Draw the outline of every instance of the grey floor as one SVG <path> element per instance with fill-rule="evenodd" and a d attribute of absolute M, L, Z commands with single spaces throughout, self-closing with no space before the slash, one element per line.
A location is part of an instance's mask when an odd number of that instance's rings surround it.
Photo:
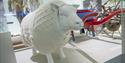
<path fill-rule="evenodd" d="M 122 55 L 118 55 L 120 56 L 117 56 L 105 62 L 106 63 L 125 63 L 123 62 L 122 62 L 121 58 L 122 60 Z"/>
<path fill-rule="evenodd" d="M 121 40 L 117 39 L 114 39 L 101 36 L 98 36 L 99 39 L 102 39 L 100 40 L 93 38 L 95 39 L 90 39 L 83 41 L 79 42 L 74 42 L 75 44 L 75 46 L 68 44 L 64 47 L 71 48 L 72 48 L 76 47 L 80 49 L 92 58 L 94 59 L 99 63 L 122 63 L 120 62 L 121 58 L 120 59 L 121 55 L 120 57 L 121 53 Z M 20 51 L 15 53 L 17 60 L 18 63 L 36 63 L 34 62 L 30 59 L 32 55 L 32 50 L 30 49 L 22 51 Z M 84 39 L 85 36 L 84 35 L 82 39 Z M 78 38 L 78 40 L 76 39 L 78 41 L 80 40 Z"/>

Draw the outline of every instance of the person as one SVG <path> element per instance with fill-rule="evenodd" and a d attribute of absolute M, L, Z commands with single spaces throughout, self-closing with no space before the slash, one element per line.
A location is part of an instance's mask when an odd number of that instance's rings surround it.
<path fill-rule="evenodd" d="M 19 20 L 19 22 L 20 24 L 22 20 L 25 16 L 23 9 L 24 5 L 23 7 L 23 1 L 22 1 L 19 3 L 15 2 L 15 7 L 17 19 Z"/>
<path fill-rule="evenodd" d="M 27 9 L 26 7 L 25 14 L 26 15 L 30 12 L 28 7 Z"/>

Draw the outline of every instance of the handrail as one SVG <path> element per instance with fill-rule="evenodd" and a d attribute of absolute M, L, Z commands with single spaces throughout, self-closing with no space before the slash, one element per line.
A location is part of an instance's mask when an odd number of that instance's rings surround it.
<path fill-rule="evenodd" d="M 118 10 L 117 10 L 110 12 L 108 16 L 106 16 L 100 20 L 98 21 L 86 22 L 87 25 L 98 25 L 103 24 L 109 20 L 114 16 L 118 14 L 123 13 L 125 13 L 125 9 L 120 9 Z M 123 11 L 124 12 L 122 12 L 122 11 Z"/>

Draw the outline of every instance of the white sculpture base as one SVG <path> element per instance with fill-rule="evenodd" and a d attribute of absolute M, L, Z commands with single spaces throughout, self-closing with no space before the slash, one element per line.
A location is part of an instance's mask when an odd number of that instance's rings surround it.
<path fill-rule="evenodd" d="M 66 57 L 67 58 L 62 59 L 61 60 L 58 54 L 59 53 L 56 53 L 52 54 L 52 56 L 54 60 L 55 63 L 93 63 L 91 62 L 78 52 L 74 49 L 70 48 L 64 48 L 64 53 Z M 48 63 L 45 55 L 39 54 L 35 54 L 37 55 L 32 56 L 32 58 L 31 58 L 34 62 L 41 63 Z"/>
<path fill-rule="evenodd" d="M 11 36 L 10 32 L 3 32 L 5 33 L 0 33 L 0 63 L 16 63 L 16 60 L 12 46 L 11 37 Z"/>

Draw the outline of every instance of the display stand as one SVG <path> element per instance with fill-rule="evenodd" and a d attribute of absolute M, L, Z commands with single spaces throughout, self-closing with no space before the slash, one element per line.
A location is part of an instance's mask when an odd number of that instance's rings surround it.
<path fill-rule="evenodd" d="M 16 63 L 16 59 L 14 53 L 12 46 L 11 38 L 10 35 L 11 37 L 10 32 L 2 32 L 4 33 L 0 33 L 0 63 Z"/>
<path fill-rule="evenodd" d="M 52 55 L 54 62 L 55 63 L 94 63 L 92 62 L 85 57 L 77 51 L 75 50 L 77 49 L 71 48 L 65 48 L 64 46 L 63 50 L 66 57 L 62 59 L 60 57 L 57 52 L 53 53 Z M 34 56 L 32 56 L 32 60 L 35 62 L 40 63 L 48 63 L 48 59 L 47 61 L 46 56 L 38 53 L 39 54 L 37 54 Z"/>

